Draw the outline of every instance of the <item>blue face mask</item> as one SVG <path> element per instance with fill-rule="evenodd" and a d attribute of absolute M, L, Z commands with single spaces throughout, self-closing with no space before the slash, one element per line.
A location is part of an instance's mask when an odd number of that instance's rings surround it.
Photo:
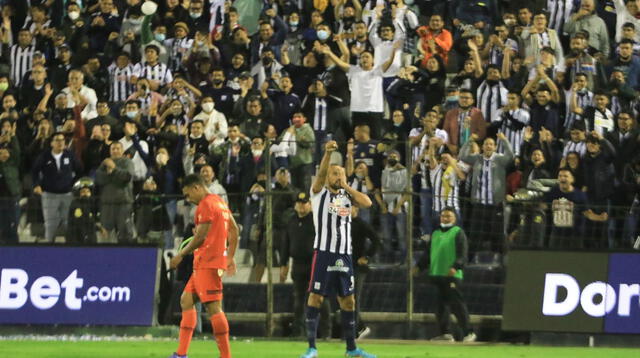
<path fill-rule="evenodd" d="M 404 3 L 404 4 L 409 6 L 414 4 L 414 0 L 405 0 Z"/>
<path fill-rule="evenodd" d="M 289 23 L 291 27 L 297 27 L 299 24 L 299 22 L 297 21 L 290 21 Z"/>
<path fill-rule="evenodd" d="M 317 31 L 317 35 L 318 39 L 323 41 L 328 39 L 329 37 L 329 32 L 324 30 L 319 30 L 321 31 Z"/>
<path fill-rule="evenodd" d="M 196 19 L 200 17 L 201 15 L 201 13 L 195 13 L 191 12 L 190 15 L 191 18 Z"/>
<path fill-rule="evenodd" d="M 156 33 L 154 36 L 157 41 L 162 42 L 166 39 L 166 34 L 162 33 Z"/>
<path fill-rule="evenodd" d="M 129 119 L 133 119 L 137 116 L 138 112 L 136 111 L 128 111 L 127 113 L 126 111 L 126 115 Z"/>
<path fill-rule="evenodd" d="M 459 101 L 459 97 L 457 96 L 447 96 L 446 99 L 447 102 L 457 102 Z"/>

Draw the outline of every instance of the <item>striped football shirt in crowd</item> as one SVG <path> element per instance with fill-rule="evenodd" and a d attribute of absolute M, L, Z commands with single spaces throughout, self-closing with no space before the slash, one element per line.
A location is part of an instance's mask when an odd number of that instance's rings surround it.
<path fill-rule="evenodd" d="M 109 79 L 109 88 L 110 96 L 109 98 L 110 102 L 117 102 L 126 101 L 134 91 L 134 87 L 130 80 L 133 75 L 134 77 L 134 66 L 130 64 L 122 68 L 119 67 L 114 63 L 108 67 Z"/>

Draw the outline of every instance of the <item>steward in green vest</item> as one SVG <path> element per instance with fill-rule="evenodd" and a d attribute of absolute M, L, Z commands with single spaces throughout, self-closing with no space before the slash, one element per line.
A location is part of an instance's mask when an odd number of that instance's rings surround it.
<path fill-rule="evenodd" d="M 450 330 L 450 311 L 454 314 L 463 332 L 462 341 L 471 342 L 476 340 L 476 334 L 470 329 L 468 309 L 460 291 L 460 286 L 463 276 L 463 269 L 467 259 L 468 249 L 467 237 L 463 229 L 456 225 L 456 214 L 454 208 L 446 207 L 440 213 L 440 226 L 432 234 L 424 254 L 412 271 L 417 276 L 419 272 L 428 268 L 430 283 L 437 288 L 437 302 L 436 317 L 441 332 L 440 336 L 433 338 L 435 340 L 453 342 L 455 339 Z"/>

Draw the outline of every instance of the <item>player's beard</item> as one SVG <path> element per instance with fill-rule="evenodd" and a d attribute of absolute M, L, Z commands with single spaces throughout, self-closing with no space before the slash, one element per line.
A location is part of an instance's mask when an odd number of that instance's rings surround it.
<path fill-rule="evenodd" d="M 342 188 L 339 181 L 337 181 L 333 183 L 329 183 L 331 184 L 329 185 L 332 190 L 336 191 Z"/>

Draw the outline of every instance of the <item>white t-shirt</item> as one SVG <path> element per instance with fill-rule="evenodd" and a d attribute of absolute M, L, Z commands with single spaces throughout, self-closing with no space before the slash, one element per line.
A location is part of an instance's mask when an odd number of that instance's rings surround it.
<path fill-rule="evenodd" d="M 349 80 L 351 95 L 350 111 L 355 112 L 384 112 L 383 80 L 382 76 L 383 72 L 381 67 L 374 67 L 372 70 L 366 71 L 359 66 L 351 65 L 347 74 Z"/>
<path fill-rule="evenodd" d="M 97 117 L 97 96 L 95 91 L 91 88 L 83 85 L 79 91 L 79 94 L 83 96 L 87 101 L 86 105 L 82 111 L 81 114 L 82 119 L 86 121 Z M 77 105 L 74 100 L 69 87 L 65 87 L 62 91 L 66 95 L 67 99 L 67 107 L 72 108 Z"/>
<path fill-rule="evenodd" d="M 61 152 L 58 154 L 56 154 L 52 152 L 52 156 L 54 157 L 56 164 L 58 170 L 60 170 L 61 164 L 61 158 L 63 154 L 63 152 Z"/>

